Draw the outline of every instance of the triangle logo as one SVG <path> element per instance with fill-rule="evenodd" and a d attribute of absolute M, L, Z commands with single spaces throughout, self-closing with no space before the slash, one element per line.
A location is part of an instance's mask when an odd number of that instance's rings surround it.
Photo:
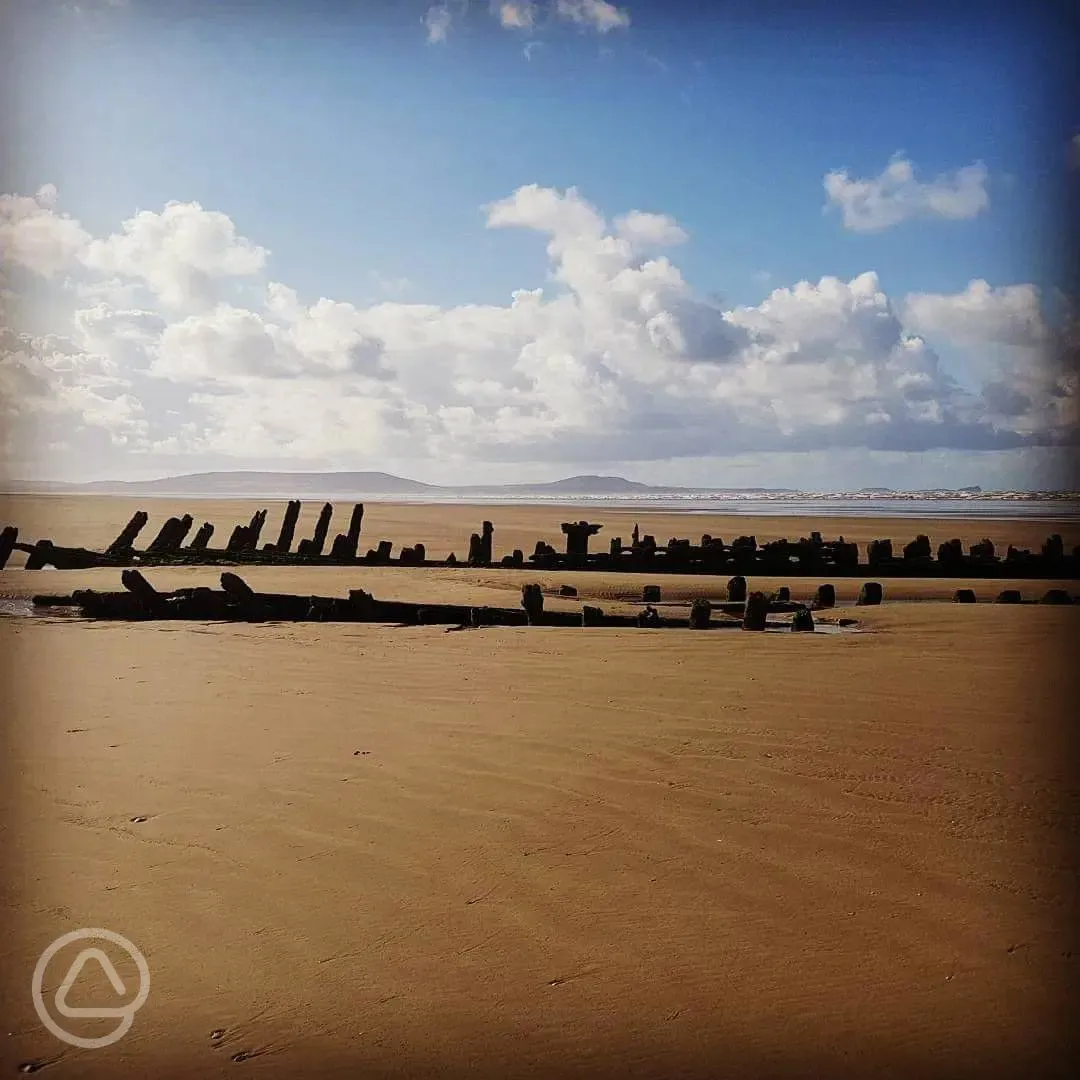
<path fill-rule="evenodd" d="M 55 998 L 56 1010 L 62 1015 L 73 1018 L 78 1017 L 104 1018 L 125 1016 L 130 1010 L 129 1006 L 110 1008 L 84 1008 L 67 1005 L 67 996 L 86 964 L 91 960 L 97 961 L 118 996 L 126 996 L 126 987 L 107 954 L 98 948 L 86 948 L 78 954 L 58 988 Z"/>

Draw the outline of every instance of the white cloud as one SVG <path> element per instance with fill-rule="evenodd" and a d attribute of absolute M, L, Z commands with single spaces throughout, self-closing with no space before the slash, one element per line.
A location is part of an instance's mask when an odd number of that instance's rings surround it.
<path fill-rule="evenodd" d="M 915 177 L 915 168 L 912 162 L 898 155 L 894 157 L 878 177 L 870 179 L 852 179 L 846 170 L 834 170 L 826 174 L 823 182 L 829 205 L 840 210 L 844 226 L 853 231 L 870 233 L 883 230 L 909 219 L 935 217 L 955 220 L 972 218 L 989 207 L 989 196 L 986 189 L 987 168 L 980 162 L 960 168 L 949 174 L 943 174 L 928 182 L 919 182 Z"/>
<path fill-rule="evenodd" d="M 630 24 L 630 17 L 626 9 L 621 9 L 605 0 L 556 0 L 556 13 L 558 17 L 604 34 L 616 29 L 627 29 Z"/>
<path fill-rule="evenodd" d="M 683 243 L 688 238 L 686 233 L 669 215 L 635 211 L 631 212 L 616 219 L 615 223 L 618 234 L 636 247 L 664 247 Z"/>
<path fill-rule="evenodd" d="M 574 188 L 559 190 L 528 184 L 486 207 L 486 227 L 521 229 L 544 237 L 550 264 L 547 283 L 513 291 L 505 304 L 442 306 L 388 300 L 367 305 L 323 298 L 310 303 L 281 281 L 261 281 L 266 252 L 240 236 L 229 217 L 186 203 L 135 216 L 117 235 L 87 244 L 86 273 L 100 273 L 101 295 L 75 300 L 67 338 L 7 341 L 2 364 L 8 400 L 28 399 L 33 416 L 50 416 L 71 457 L 86 462 L 93 437 L 149 455 L 166 453 L 193 466 L 212 460 L 367 463 L 401 460 L 596 464 L 848 447 L 897 452 L 939 447 L 967 450 L 1049 443 L 1076 435 L 1075 388 L 1066 365 L 1042 360 L 1041 340 L 1051 340 L 1037 293 L 1028 285 L 995 288 L 978 281 L 956 296 L 916 294 L 895 305 L 873 272 L 776 288 L 758 305 L 733 307 L 697 294 L 664 251 L 687 240 L 685 228 L 667 214 L 637 209 L 609 219 Z M 961 386 L 936 354 L 935 341 L 982 350 L 990 340 L 1026 361 L 988 364 L 978 386 Z M 114 274 L 141 282 L 146 299 L 107 300 Z M 223 291 L 230 280 L 257 283 L 243 302 Z M 93 294 L 93 277 L 80 294 Z"/>
<path fill-rule="evenodd" d="M 993 288 L 984 279 L 972 280 L 964 291 L 956 294 L 910 294 L 903 305 L 908 323 L 965 351 L 970 364 L 982 377 L 981 397 L 988 421 L 1028 435 L 1049 431 L 1063 431 L 1080 424 L 1080 396 L 1074 358 L 1076 342 L 1073 338 L 1078 324 L 1068 312 L 1063 325 L 1052 329 L 1046 322 L 1038 289 L 1029 284 Z"/>
<path fill-rule="evenodd" d="M 233 221 L 224 213 L 204 210 L 198 202 L 173 202 L 167 204 L 161 213 L 143 211 L 122 223 L 122 232 L 90 242 L 82 256 L 87 267 L 100 273 L 145 282 L 164 306 L 181 309 L 210 307 L 221 299 L 221 281 L 254 275 L 262 271 L 268 252 L 238 235 Z"/>
<path fill-rule="evenodd" d="M 531 30 L 535 25 L 537 13 L 537 6 L 534 0 L 493 0 L 492 6 L 503 29 L 520 30 Z"/>
<path fill-rule="evenodd" d="M 1047 331 L 1038 290 L 1034 286 L 1026 284 L 993 288 L 985 280 L 977 279 L 971 281 L 963 292 L 955 294 L 914 293 L 907 296 L 904 307 L 906 321 L 913 327 L 923 333 L 940 336 L 956 344 L 967 347 L 992 344 L 1029 348 L 1037 348 L 1047 340 Z"/>
<path fill-rule="evenodd" d="M 55 185 L 45 184 L 34 197 L 15 195 L 0 195 L 0 262 L 28 269 L 46 278 L 52 278 L 70 269 L 91 238 L 78 223 L 65 214 L 58 214 L 53 208 L 58 196 Z"/>
<path fill-rule="evenodd" d="M 441 44 L 447 40 L 453 21 L 453 14 L 447 4 L 440 4 L 429 7 L 422 20 L 427 32 L 427 41 L 431 44 Z"/>

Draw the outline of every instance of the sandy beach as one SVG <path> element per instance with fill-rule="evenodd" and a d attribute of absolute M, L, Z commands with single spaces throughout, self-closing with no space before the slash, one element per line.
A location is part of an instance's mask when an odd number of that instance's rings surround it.
<path fill-rule="evenodd" d="M 0 619 L 0 648 L 7 685 L 2 812 L 4 938 L 0 1072 L 36 1063 L 57 1077 L 394 1076 L 1066 1076 L 1069 992 L 1075 988 L 1074 849 L 1080 816 L 1070 738 L 1078 679 L 1069 658 L 1080 609 L 948 604 L 958 581 L 886 581 L 883 607 L 850 609 L 861 578 L 838 583 L 839 614 L 857 615 L 863 632 L 841 636 L 508 628 L 463 632 L 363 625 L 82 623 L 63 619 Z M 30 979 L 40 952 L 60 933 L 102 926 L 126 935 L 147 956 L 152 988 L 128 1035 L 104 1050 L 69 1048 L 44 1030 L 31 1002 Z M 1054 522 L 746 518 L 638 514 L 642 530 L 658 536 L 839 536 L 981 540 L 1036 549 L 1050 531 L 1080 544 L 1076 527 Z M 14 496 L 0 510 L 28 538 L 97 547 L 109 543 L 136 507 L 151 513 L 149 531 L 185 509 L 223 530 L 265 504 L 275 531 L 282 504 Z M 565 508 L 369 505 L 361 548 L 383 538 L 461 557 L 483 518 L 495 521 L 495 554 L 557 540 Z M 243 573 L 256 589 L 338 594 L 360 586 L 380 597 L 513 604 L 530 571 L 251 568 Z M 119 588 L 117 571 L 22 572 L 20 555 L 0 577 L 0 594 Z M 590 573 L 551 576 L 608 609 L 630 608 L 646 578 Z M 665 601 L 722 595 L 723 579 L 664 579 Z M 214 568 L 148 571 L 159 588 L 216 582 Z M 628 537 L 636 519 L 622 511 L 589 511 L 608 536 Z M 1012 582 L 972 583 L 983 601 Z M 817 582 L 787 579 L 795 597 L 808 596 Z M 1055 582 L 1014 583 L 1031 599 Z M 310 529 L 318 504 L 306 502 L 298 536 Z"/>

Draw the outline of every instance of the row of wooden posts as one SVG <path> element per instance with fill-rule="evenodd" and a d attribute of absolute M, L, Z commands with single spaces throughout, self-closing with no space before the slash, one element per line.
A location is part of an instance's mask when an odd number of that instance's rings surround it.
<path fill-rule="evenodd" d="M 493 548 L 494 524 L 485 520 L 479 532 L 471 534 L 466 563 L 471 566 L 620 572 L 788 575 L 812 575 L 828 572 L 849 577 L 867 569 L 880 576 L 953 576 L 1080 579 L 1080 546 L 1067 553 L 1060 534 L 1049 536 L 1038 553 L 1009 546 L 1002 558 L 989 538 L 971 545 L 966 554 L 959 538 L 937 546 L 936 559 L 928 536 L 921 534 L 897 554 L 890 539 L 874 540 L 867 545 L 865 563 L 860 563 L 858 545 L 844 539 L 824 540 L 818 531 L 795 542 L 782 539 L 759 545 L 755 536 L 738 536 L 729 544 L 706 533 L 697 544 L 673 536 L 664 546 L 635 525 L 629 546 L 619 536 L 611 539 L 607 552 L 589 553 L 589 541 L 603 526 L 585 521 L 561 523 L 566 540 L 564 552 L 539 539 L 528 559 L 520 548 L 496 561 Z M 0 570 L 15 550 L 27 553 L 25 568 L 87 569 L 101 566 L 231 564 L 457 566 L 457 555 L 431 560 L 422 542 L 402 549 L 395 561 L 392 542 L 384 539 L 361 556 L 359 550 L 364 504 L 353 505 L 347 530 L 336 535 L 326 553 L 334 507 L 328 502 L 322 506 L 311 536 L 302 538 L 292 550 L 302 505 L 298 499 L 288 502 L 276 540 L 259 544 L 267 521 L 267 509 L 257 510 L 248 522 L 235 525 L 224 548 L 210 548 L 215 526 L 203 522 L 187 542 L 195 523 L 191 514 L 169 518 L 144 550 L 136 549 L 136 540 L 149 521 L 146 512 L 139 509 L 102 553 L 79 547 L 62 547 L 45 538 L 30 544 L 18 541 L 18 529 L 11 525 L 0 531 Z"/>

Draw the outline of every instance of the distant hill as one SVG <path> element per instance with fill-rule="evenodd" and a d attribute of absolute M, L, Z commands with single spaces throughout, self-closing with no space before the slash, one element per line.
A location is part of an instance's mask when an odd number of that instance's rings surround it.
<path fill-rule="evenodd" d="M 355 472 L 307 473 L 226 471 L 189 474 L 146 481 L 100 481 L 78 484 L 20 482 L 7 487 L 15 491 L 90 493 L 129 495 L 259 495 L 314 496 L 338 494 L 418 494 L 438 490 L 435 486 L 381 472 Z"/>
<path fill-rule="evenodd" d="M 157 496 L 303 498 L 331 498 L 380 496 L 483 497 L 561 496 L 678 495 L 689 496 L 783 498 L 944 498 L 968 495 L 996 496 L 976 486 L 958 489 L 905 492 L 883 487 L 866 487 L 854 493 L 804 493 L 792 488 L 739 487 L 687 487 L 644 484 L 621 477 L 586 474 L 543 483 L 475 485 L 436 485 L 377 471 L 306 472 L 215 471 L 136 481 L 101 481 L 81 483 L 54 481 L 0 481 L 0 492 L 15 494 L 103 494 L 152 497 Z M 1033 497 L 1036 493 L 1012 493 L 1011 498 Z M 1041 493 L 1043 498 L 1056 493 Z"/>
<path fill-rule="evenodd" d="M 618 477 L 591 475 L 580 475 L 556 481 L 543 483 L 504 485 L 496 485 L 489 489 L 508 493 L 549 494 L 563 493 L 570 494 L 605 494 L 644 493 L 660 491 L 682 491 L 691 489 L 677 488 L 660 488 Z"/>
<path fill-rule="evenodd" d="M 11 492 L 56 492 L 138 495 L 289 496 L 454 494 L 517 495 L 538 494 L 609 495 L 658 492 L 687 492 L 695 489 L 652 486 L 615 476 L 581 475 L 544 483 L 501 485 L 434 485 L 382 472 L 282 472 L 231 471 L 198 473 L 143 481 L 101 481 L 78 484 L 55 482 L 16 482 L 6 485 Z"/>

